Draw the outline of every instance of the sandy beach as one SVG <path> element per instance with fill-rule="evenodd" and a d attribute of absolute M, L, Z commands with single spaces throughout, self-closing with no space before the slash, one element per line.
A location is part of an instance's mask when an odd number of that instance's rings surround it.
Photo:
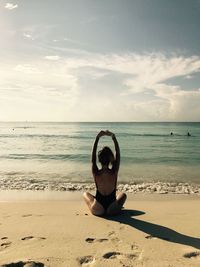
<path fill-rule="evenodd" d="M 1 191 L 0 204 L 0 266 L 50 266 L 54 267 L 61 266 L 96 266 L 100 267 L 121 266 L 125 267 L 138 266 L 172 267 L 193 266 L 200 266 L 200 208 L 200 198 L 196 195 L 183 195 L 129 194 L 127 203 L 121 215 L 115 217 L 105 218 L 92 216 L 85 205 L 80 192 L 73 193 L 67 192 L 25 192 L 25 193 Z"/>

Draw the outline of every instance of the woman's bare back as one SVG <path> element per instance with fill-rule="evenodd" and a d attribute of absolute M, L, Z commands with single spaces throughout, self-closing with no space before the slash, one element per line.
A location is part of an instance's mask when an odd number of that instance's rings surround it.
<path fill-rule="evenodd" d="M 97 188 L 102 195 L 109 195 L 115 188 L 116 190 L 117 178 L 117 173 L 114 172 L 110 169 L 103 169 L 105 170 L 100 170 L 95 174 L 93 174 L 96 185 Z"/>

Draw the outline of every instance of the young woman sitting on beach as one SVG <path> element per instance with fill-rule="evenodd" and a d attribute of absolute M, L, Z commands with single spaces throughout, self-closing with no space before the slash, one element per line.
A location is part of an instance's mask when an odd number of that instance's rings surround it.
<path fill-rule="evenodd" d="M 96 186 L 96 195 L 95 197 L 91 194 L 86 191 L 83 195 L 84 199 L 90 210 L 92 214 L 97 216 L 108 215 L 113 215 L 118 214 L 121 210 L 125 202 L 127 197 L 125 193 L 119 193 L 116 197 L 116 192 L 118 173 L 120 162 L 120 151 L 117 139 L 113 133 L 109 131 L 100 131 L 96 137 L 93 148 L 92 155 L 92 171 L 94 179 Z M 98 152 L 98 159 L 101 165 L 101 169 L 98 168 L 96 161 L 96 156 L 97 148 L 99 140 L 102 136 L 110 136 L 114 143 L 116 153 L 115 157 L 112 151 L 109 147 L 103 147 L 103 149 Z M 111 165 L 111 168 L 108 167 Z"/>

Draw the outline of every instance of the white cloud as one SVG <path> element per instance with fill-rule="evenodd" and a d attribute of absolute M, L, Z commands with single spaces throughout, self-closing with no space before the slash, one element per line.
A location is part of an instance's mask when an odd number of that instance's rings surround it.
<path fill-rule="evenodd" d="M 16 4 L 10 3 L 6 3 L 5 6 L 6 9 L 11 10 L 18 8 L 18 5 Z"/>
<path fill-rule="evenodd" d="M 76 40 L 69 38 L 65 37 L 63 40 L 69 43 L 79 46 L 88 46 L 86 47 L 90 46 L 92 46 L 87 43 Z"/>
<path fill-rule="evenodd" d="M 23 33 L 23 36 L 27 39 L 34 40 L 33 36 L 31 34 L 27 33 Z"/>
<path fill-rule="evenodd" d="M 54 62 L 50 63 L 41 61 L 30 64 L 19 64 L 15 66 L 0 64 L 0 119 L 3 120 L 70 120 L 71 115 L 71 111 L 76 105 L 77 98 L 79 93 L 79 88 L 76 77 L 67 72 L 61 65 L 54 64 Z"/>
<path fill-rule="evenodd" d="M 16 66 L 15 65 L 14 70 L 20 72 L 27 74 L 38 74 L 42 73 L 38 68 L 32 65 L 28 64 L 20 64 Z"/>
<path fill-rule="evenodd" d="M 55 55 L 51 55 L 42 58 L 33 60 L 30 64 L 24 63 L 18 64 L 14 67 L 6 71 L 5 66 L 0 66 L 0 74 L 1 78 L 0 83 L 1 96 L 7 99 L 14 99 L 23 106 L 23 103 L 30 102 L 30 109 L 34 108 L 35 103 L 40 103 L 38 109 L 40 109 L 44 116 L 58 120 L 62 117 L 64 120 L 89 121 L 95 120 L 104 121 L 126 121 L 130 120 L 139 121 L 183 121 L 200 120 L 199 116 L 200 112 L 199 104 L 200 98 L 200 91 L 197 87 L 188 91 L 178 85 L 170 85 L 166 80 L 181 76 L 185 77 L 199 72 L 200 66 L 200 57 L 182 57 L 174 56 L 168 57 L 161 54 L 152 54 L 138 55 L 134 54 L 116 55 L 81 54 L 79 55 L 71 53 L 71 56 L 66 56 L 61 53 L 62 57 Z M 29 117 L 28 112 L 25 114 L 21 113 L 21 115 Z M 117 84 L 113 82 L 117 76 Z M 1 114 L 6 114 L 2 110 Z"/>
<path fill-rule="evenodd" d="M 102 116 L 102 110 L 106 111 L 103 117 L 109 116 L 110 120 L 117 120 L 112 112 L 113 108 L 113 103 L 118 103 L 118 118 L 123 117 L 125 121 L 127 117 L 131 120 L 176 120 L 200 120 L 200 108 L 195 104 L 200 97 L 200 91 L 195 88 L 187 92 L 181 86 L 168 84 L 166 80 L 182 76 L 186 77 L 195 73 L 199 73 L 200 69 L 200 57 L 195 56 L 193 57 L 173 56 L 169 57 L 161 54 L 138 55 L 134 54 L 129 54 L 125 55 L 91 55 L 91 57 L 73 58 L 69 58 L 63 63 L 68 70 L 90 68 L 90 76 L 86 79 L 92 79 L 96 77 L 99 69 L 100 79 L 105 77 L 101 73 L 108 71 L 115 72 L 125 77 L 121 79 L 122 94 L 116 94 L 114 89 L 110 88 L 113 92 L 112 100 L 107 98 L 109 94 L 105 95 L 101 92 L 96 92 L 99 97 L 95 100 L 87 96 L 89 103 L 97 103 L 98 100 L 102 105 L 101 114 Z M 135 100 L 133 95 L 138 94 L 143 94 L 143 99 Z M 98 109 L 94 107 L 92 116 L 98 113 Z M 148 93 L 153 99 L 150 100 L 144 95 Z M 87 109 L 85 107 L 85 114 L 89 114 Z M 84 113 L 84 107 L 82 107 L 82 117 Z M 102 103 L 108 103 L 106 107 Z M 127 74 L 130 78 L 125 78 Z"/>
<path fill-rule="evenodd" d="M 200 104 L 199 106 L 200 100 L 200 90 L 194 91 L 180 91 L 175 94 L 171 95 L 170 102 L 170 113 L 173 120 L 177 120 L 194 121 L 200 121 Z"/>
<path fill-rule="evenodd" d="M 135 54 L 117 55 L 109 55 L 87 54 L 85 55 L 83 54 L 79 57 L 73 57 L 68 56 L 65 62 L 66 67 L 73 69 L 80 68 L 89 67 L 98 69 L 103 70 L 108 70 L 117 72 L 123 74 L 128 74 L 133 76 L 126 81 L 129 84 L 136 82 L 136 86 L 140 85 L 141 89 L 175 77 L 189 75 L 196 72 L 200 72 L 200 57 L 190 57 L 186 58 L 182 57 L 168 57 L 161 54 L 139 55 Z"/>
<path fill-rule="evenodd" d="M 60 59 L 60 56 L 56 55 L 52 55 L 48 56 L 45 56 L 45 59 L 53 61 L 56 61 Z"/>

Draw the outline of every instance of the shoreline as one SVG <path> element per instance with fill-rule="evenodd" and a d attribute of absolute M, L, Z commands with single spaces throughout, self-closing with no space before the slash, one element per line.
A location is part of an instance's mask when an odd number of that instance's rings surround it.
<path fill-rule="evenodd" d="M 25 191 L 65 191 L 74 192 L 95 191 L 95 184 L 91 182 L 92 183 L 74 183 L 59 181 L 46 181 L 48 180 L 39 181 L 35 179 L 29 180 L 19 179 L 15 180 L 9 179 L 0 179 L 0 192 L 10 190 L 10 191 L 14 190 Z M 156 194 L 187 194 L 185 195 L 191 194 L 200 195 L 200 184 L 177 182 L 162 182 L 159 181 L 155 182 L 144 182 L 138 183 L 134 182 L 127 184 L 119 183 L 117 187 L 117 191 L 122 191 L 126 193 L 137 194 L 141 193 Z"/>
<path fill-rule="evenodd" d="M 65 203 L 73 202 L 77 202 L 82 203 L 87 210 L 83 197 L 83 192 L 77 191 L 47 191 L 49 190 L 41 191 L 16 190 L 4 190 L 0 192 L 0 203 L 21 203 L 19 202 L 27 203 L 31 203 L 47 202 L 45 203 L 52 202 L 67 202 Z M 127 199 L 126 204 L 127 202 L 138 201 L 169 201 L 178 200 L 182 201 L 193 200 L 200 200 L 199 195 L 195 194 L 170 194 L 172 193 L 164 194 L 159 194 L 139 193 L 137 194 L 127 193 Z M 95 191 L 90 191 L 94 196 Z"/>

